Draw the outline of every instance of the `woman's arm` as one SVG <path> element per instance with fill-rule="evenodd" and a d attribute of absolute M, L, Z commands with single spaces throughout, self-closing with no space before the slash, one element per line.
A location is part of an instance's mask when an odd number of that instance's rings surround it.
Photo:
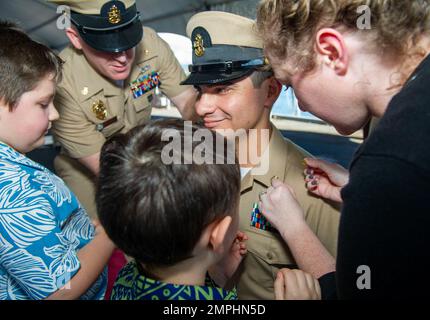
<path fill-rule="evenodd" d="M 295 197 L 293 189 L 283 183 L 279 180 L 275 179 L 272 183 L 272 187 L 268 188 L 267 193 L 261 194 L 260 208 L 271 224 L 277 228 L 283 238 L 287 243 L 300 269 L 312 275 L 313 277 L 318 278 L 325 274 L 335 270 L 335 260 L 312 231 L 305 221 L 303 210 Z"/>

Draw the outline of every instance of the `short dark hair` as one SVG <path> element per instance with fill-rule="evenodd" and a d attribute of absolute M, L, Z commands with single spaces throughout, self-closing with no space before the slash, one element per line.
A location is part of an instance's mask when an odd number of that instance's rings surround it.
<path fill-rule="evenodd" d="M 50 74 L 54 75 L 56 81 L 60 81 L 62 60 L 49 48 L 39 43 L 34 41 L 14 24 L 6 21 L 0 21 L 0 100 L 8 106 L 11 111 L 17 104 L 21 96 L 26 92 L 33 90 L 36 85 L 46 76 Z"/>
<path fill-rule="evenodd" d="M 237 160 L 233 155 L 233 161 L 227 162 L 227 151 L 220 152 L 215 146 L 217 139 L 222 139 L 225 151 L 227 147 L 226 138 L 197 124 L 189 125 L 193 134 L 198 130 L 204 130 L 213 137 L 213 150 L 206 150 L 214 164 L 198 164 L 193 158 L 191 164 L 164 164 L 162 160 L 163 148 L 171 142 L 161 138 L 166 129 L 177 130 L 183 147 L 186 139 L 183 120 L 160 120 L 145 125 L 137 126 L 126 134 L 117 135 L 105 143 L 101 150 L 100 167 L 96 197 L 98 216 L 108 235 L 119 248 L 145 266 L 147 271 L 154 267 L 167 267 L 189 258 L 205 227 L 211 223 L 226 216 L 235 214 L 239 202 L 240 192 L 240 170 Z M 192 141 L 190 153 L 194 153 L 200 142 Z M 225 164 L 216 164 L 215 158 L 221 156 Z M 182 152 L 182 160 L 184 160 L 183 150 L 174 150 Z"/>
<path fill-rule="evenodd" d="M 254 88 L 261 88 L 261 86 L 265 80 L 274 75 L 272 70 L 266 71 L 259 70 L 255 70 L 255 71 L 251 73 L 250 78 L 253 83 Z"/>

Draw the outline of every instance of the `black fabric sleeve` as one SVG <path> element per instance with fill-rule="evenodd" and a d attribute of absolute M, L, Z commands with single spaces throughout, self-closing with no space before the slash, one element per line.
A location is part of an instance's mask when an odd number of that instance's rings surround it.
<path fill-rule="evenodd" d="M 321 296 L 322 300 L 337 300 L 336 285 L 335 272 L 331 272 L 320 277 L 318 280 L 321 290 Z"/>
<path fill-rule="evenodd" d="M 430 209 L 429 192 L 430 174 L 407 160 L 382 156 L 362 155 L 352 164 L 349 184 L 341 192 L 344 201 L 340 226 L 336 272 L 337 293 L 339 299 L 395 299 L 423 297 L 427 295 L 430 282 L 428 275 L 430 268 L 430 256 L 428 236 L 430 224 Z"/>

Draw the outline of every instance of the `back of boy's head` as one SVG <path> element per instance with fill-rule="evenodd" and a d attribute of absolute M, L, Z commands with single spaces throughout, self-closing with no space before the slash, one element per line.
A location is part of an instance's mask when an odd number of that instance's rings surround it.
<path fill-rule="evenodd" d="M 201 142 L 193 141 L 188 154 L 184 154 L 184 141 L 188 139 L 184 133 L 184 120 L 162 120 L 134 128 L 129 133 L 117 136 L 106 143 L 101 150 L 100 171 L 97 192 L 97 207 L 100 220 L 108 235 L 119 248 L 149 268 L 171 266 L 192 256 L 192 252 L 206 226 L 213 222 L 226 216 L 235 214 L 240 194 L 240 170 L 235 157 L 219 148 L 220 140 L 224 150 L 228 150 L 225 138 L 218 134 L 201 126 L 193 125 L 186 129 L 194 134 L 199 129 L 205 136 L 210 135 L 214 141 L 204 144 L 213 150 L 206 149 L 205 159 L 213 159 L 213 164 L 201 163 L 193 158 L 190 164 L 184 164 L 184 158 L 200 152 Z M 180 138 L 181 146 L 175 146 L 174 152 L 180 152 L 181 164 L 163 164 L 163 155 L 172 145 L 171 141 L 162 136 L 167 130 L 175 130 Z M 221 158 L 223 164 L 217 164 Z M 217 138 L 219 143 L 215 148 Z"/>
<path fill-rule="evenodd" d="M 0 21 L 0 102 L 5 105 L 9 106 L 10 111 L 14 108 L 23 94 L 34 89 L 41 80 L 45 77 L 52 74 L 57 82 L 61 76 L 61 67 L 62 61 L 51 49 L 39 43 L 34 41 L 14 24 L 9 22 Z"/>

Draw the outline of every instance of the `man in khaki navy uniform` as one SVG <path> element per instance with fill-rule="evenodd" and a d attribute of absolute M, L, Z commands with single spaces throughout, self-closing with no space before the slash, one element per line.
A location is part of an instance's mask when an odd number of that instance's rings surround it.
<path fill-rule="evenodd" d="M 252 163 L 241 163 L 242 180 L 240 206 L 240 219 L 239 228 L 249 236 L 247 243 L 248 252 L 233 280 L 237 286 L 239 299 L 274 299 L 274 290 L 273 286 L 278 270 L 283 267 L 296 268 L 296 264 L 286 244 L 277 231 L 273 229 L 261 215 L 258 208 L 259 194 L 271 185 L 271 179 L 276 176 L 293 187 L 299 201 L 305 210 L 307 222 L 332 255 L 336 255 L 339 218 L 339 210 L 320 199 L 309 194 L 305 188 L 303 158 L 310 154 L 283 137 L 270 121 L 271 108 L 279 96 L 282 86 L 275 78 L 263 55 L 262 43 L 254 32 L 254 21 L 243 17 L 223 12 L 210 11 L 197 14 L 190 19 L 187 26 L 187 33 L 193 44 L 193 65 L 189 65 L 190 75 L 182 84 L 194 85 L 199 93 L 196 103 L 196 112 L 203 120 L 206 127 L 213 129 L 256 129 L 271 133 L 265 146 L 262 142 L 259 147 L 253 144 L 261 154 L 268 153 L 266 172 L 260 171 L 262 164 L 252 166 Z M 252 144 L 250 139 L 247 144 Z"/>
<path fill-rule="evenodd" d="M 59 54 L 65 62 L 62 81 L 57 88 L 55 103 L 61 117 L 53 126 L 54 137 L 62 146 L 61 154 L 55 159 L 55 170 L 66 182 L 92 217 L 96 217 L 95 196 L 95 179 L 99 170 L 99 155 L 101 147 L 106 139 L 119 132 L 125 132 L 150 118 L 154 89 L 158 86 L 175 104 L 185 119 L 191 119 L 194 113 L 195 91 L 192 87 L 182 87 L 179 83 L 185 78 L 185 74 L 168 45 L 151 29 L 141 25 L 135 2 L 131 0 L 114 1 L 100 0 L 89 1 L 75 0 L 49 0 L 55 4 L 69 6 L 71 27 L 65 30 L 71 45 Z"/>

